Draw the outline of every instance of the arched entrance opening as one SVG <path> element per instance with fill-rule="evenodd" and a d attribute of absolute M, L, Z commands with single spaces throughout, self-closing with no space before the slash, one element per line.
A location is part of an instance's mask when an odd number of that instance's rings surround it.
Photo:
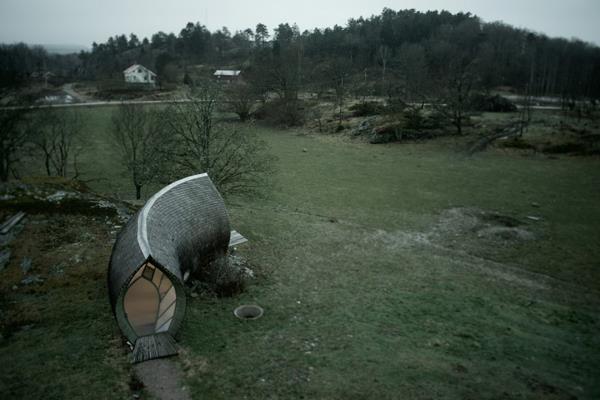
<path fill-rule="evenodd" d="M 160 269 L 148 262 L 141 267 L 132 278 L 125 294 L 123 302 L 125 315 L 131 327 L 137 336 L 145 336 L 168 331 L 175 314 L 177 296 L 175 288 L 167 275 Z"/>

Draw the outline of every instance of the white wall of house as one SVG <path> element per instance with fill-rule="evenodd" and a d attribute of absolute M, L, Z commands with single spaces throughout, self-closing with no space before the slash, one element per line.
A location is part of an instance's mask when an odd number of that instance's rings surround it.
<path fill-rule="evenodd" d="M 130 68 L 124 72 L 124 76 L 125 82 L 130 83 L 140 83 L 155 84 L 156 75 L 146 68 L 138 65 L 134 68 Z"/>

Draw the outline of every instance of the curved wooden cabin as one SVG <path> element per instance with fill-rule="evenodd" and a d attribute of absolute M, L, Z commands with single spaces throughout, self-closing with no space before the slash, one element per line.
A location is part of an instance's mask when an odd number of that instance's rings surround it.
<path fill-rule="evenodd" d="M 206 173 L 181 179 L 167 186 L 158 192 L 133 216 L 120 233 L 114 245 L 109 267 L 108 280 L 109 295 L 112 308 L 121 331 L 134 346 L 134 362 L 176 354 L 174 339 L 184 317 L 186 302 L 183 282 L 197 270 L 215 259 L 226 255 L 230 238 L 229 218 L 222 198 Z"/>

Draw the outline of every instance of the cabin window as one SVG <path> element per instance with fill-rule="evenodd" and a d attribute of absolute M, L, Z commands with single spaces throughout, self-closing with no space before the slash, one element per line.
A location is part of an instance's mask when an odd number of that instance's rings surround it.
<path fill-rule="evenodd" d="M 143 270 L 142 275 L 144 278 L 151 281 L 154 275 L 155 268 L 154 267 L 150 265 L 146 265 Z"/>
<path fill-rule="evenodd" d="M 168 330 L 174 315 L 176 306 L 176 293 L 175 288 L 167 275 L 154 265 L 147 263 L 138 270 L 132 279 L 130 283 L 124 298 L 124 308 L 126 316 L 132 328 L 138 336 L 150 335 Z"/>

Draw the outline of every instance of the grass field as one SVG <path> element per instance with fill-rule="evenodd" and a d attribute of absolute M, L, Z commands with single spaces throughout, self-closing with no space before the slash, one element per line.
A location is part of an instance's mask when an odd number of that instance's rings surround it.
<path fill-rule="evenodd" d="M 251 240 L 238 250 L 250 263 L 257 276 L 241 296 L 228 299 L 190 298 L 186 320 L 181 332 L 182 353 L 177 359 L 186 371 L 186 384 L 196 398 L 417 399 L 600 399 L 600 262 L 600 159 L 561 156 L 557 158 L 492 150 L 468 158 L 458 152 L 456 142 L 444 140 L 417 144 L 370 145 L 338 136 L 317 136 L 254 126 L 279 159 L 275 187 L 263 200 L 228 199 L 232 225 Z M 103 279 L 85 281 L 86 295 L 44 283 L 34 293 L 8 292 L 10 280 L 2 286 L 6 308 L 16 299 L 68 308 L 47 319 L 37 315 L 39 328 L 23 330 L 2 341 L 0 361 L 5 379 L 0 392 L 26 397 L 47 392 L 54 398 L 122 396 L 127 390 L 129 368 L 108 308 Z M 81 157 L 82 176 L 95 191 L 130 199 L 133 193 L 105 136 L 111 108 L 85 109 L 87 150 Z M 96 275 L 102 276 L 110 250 L 106 229 L 97 228 L 96 239 L 82 246 L 97 247 L 100 257 L 86 266 Z M 240 322 L 233 317 L 232 309 L 242 303 L 258 303 L 266 310 L 262 320 Z M 76 342 L 80 357 L 60 357 L 65 334 Z M 94 382 L 93 391 L 70 391 L 68 382 Z M 35 363 L 49 354 L 58 358 L 45 369 Z M 10 383 L 28 377 L 30 386 Z M 81 308 L 70 304 L 84 298 Z M 18 268 L 16 260 L 6 270 Z M 36 242 L 22 239 L 30 247 Z"/>

